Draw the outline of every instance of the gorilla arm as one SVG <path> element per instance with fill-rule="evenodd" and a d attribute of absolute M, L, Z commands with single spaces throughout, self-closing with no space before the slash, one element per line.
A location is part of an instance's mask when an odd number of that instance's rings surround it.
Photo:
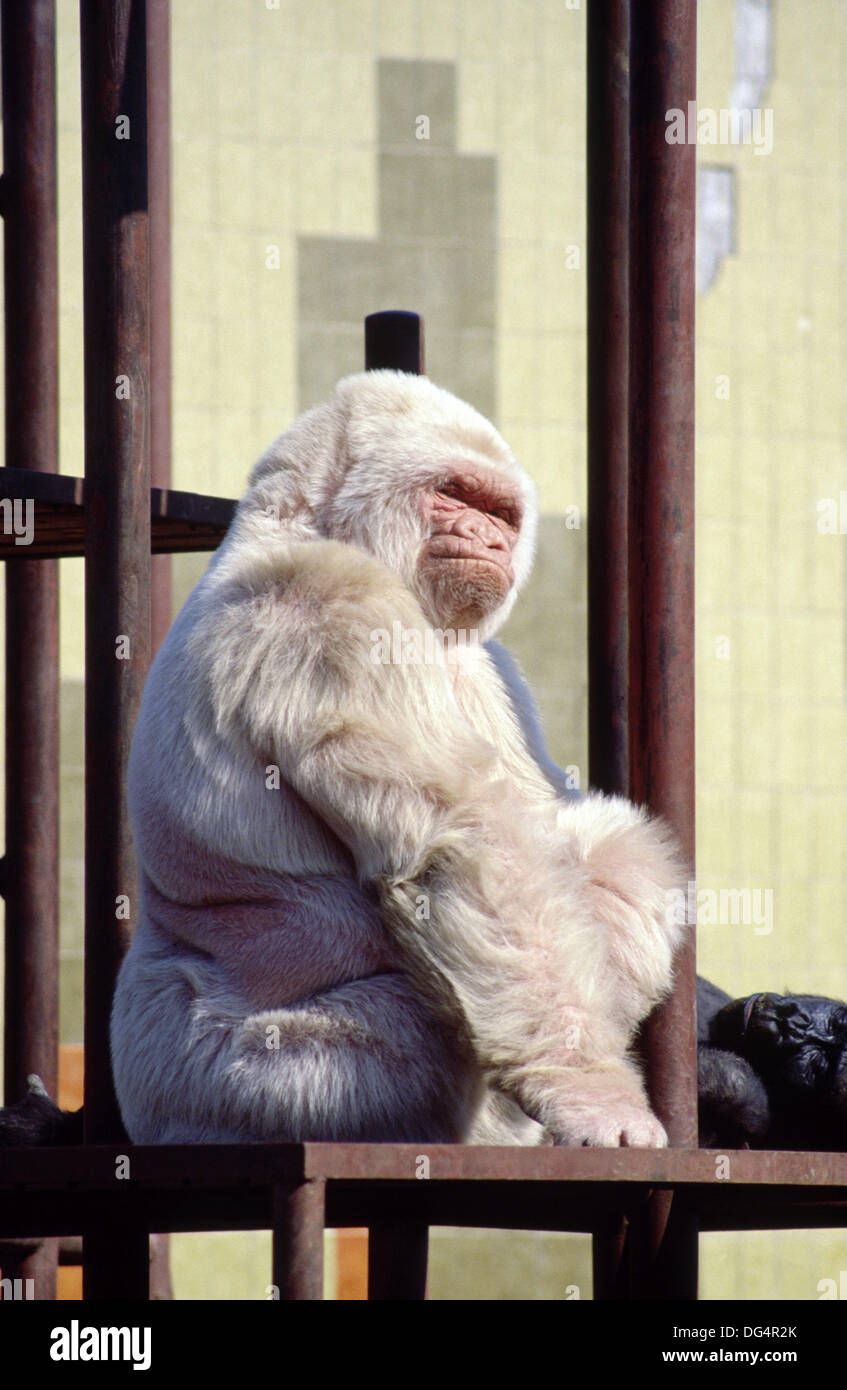
<path fill-rule="evenodd" d="M 582 794 L 569 780 L 566 772 L 555 763 L 549 754 L 535 701 L 526 680 L 512 653 L 498 641 L 490 640 L 485 643 L 485 649 L 507 693 L 522 734 L 524 744 L 533 761 L 560 798 L 570 801 L 582 800 Z"/>
<path fill-rule="evenodd" d="M 564 844 L 555 797 L 530 803 L 505 775 L 492 746 L 471 728 L 458 709 L 445 666 L 437 662 L 374 663 L 372 633 L 395 624 L 423 635 L 426 621 L 410 591 L 383 566 L 357 549 L 331 540 L 289 545 L 245 544 L 229 565 L 223 592 L 192 633 L 192 654 L 206 678 L 218 733 L 254 762 L 278 764 L 282 776 L 351 851 L 360 881 L 377 888 L 383 922 L 399 944 L 409 973 L 440 1015 L 463 1028 L 489 1084 L 513 1097 L 560 1142 L 663 1144 L 664 1132 L 648 1109 L 640 1074 L 625 1055 L 632 1029 L 655 1000 L 622 976 L 620 914 L 642 938 L 626 946 L 636 953 L 646 943 L 660 995 L 670 984 L 671 937 L 654 950 L 656 904 L 679 873 L 665 838 L 627 803 L 591 798 L 583 822 L 569 827 Z M 616 864 L 621 854 L 641 857 L 634 883 L 650 890 L 634 904 L 616 900 L 614 888 L 591 877 L 600 839 Z"/>

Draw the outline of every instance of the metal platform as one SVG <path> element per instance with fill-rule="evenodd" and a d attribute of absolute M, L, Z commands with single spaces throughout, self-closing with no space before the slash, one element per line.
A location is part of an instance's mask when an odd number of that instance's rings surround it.
<path fill-rule="evenodd" d="M 99 1246 L 101 1270 L 97 1286 L 86 1297 L 145 1299 L 148 1286 L 148 1236 L 151 1232 L 270 1229 L 274 1237 L 272 1281 L 285 1299 L 320 1299 L 323 1295 L 322 1235 L 325 1227 L 370 1227 L 375 1250 L 371 1290 L 380 1279 L 379 1252 L 405 1250 L 392 1278 L 382 1272 L 380 1298 L 424 1297 L 426 1231 L 432 1225 L 601 1234 L 615 1221 L 636 1227 L 657 1193 L 670 1192 L 699 1231 L 847 1227 L 847 1154 L 797 1152 L 554 1148 L 540 1150 L 397 1144 L 256 1144 L 246 1145 L 162 1146 L 105 1145 L 8 1151 L 0 1155 L 0 1238 L 81 1235 Z M 408 1259 L 408 1250 L 423 1244 L 423 1259 Z"/>

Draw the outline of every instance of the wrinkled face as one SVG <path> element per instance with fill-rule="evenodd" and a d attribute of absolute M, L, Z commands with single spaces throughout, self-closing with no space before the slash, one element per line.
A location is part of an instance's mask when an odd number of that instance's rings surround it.
<path fill-rule="evenodd" d="M 426 532 L 417 567 L 418 585 L 440 627 L 472 630 L 503 603 L 515 581 L 511 554 L 519 536 L 522 512 L 519 496 L 507 480 L 486 470 L 464 465 L 422 495 L 421 504 Z"/>
<path fill-rule="evenodd" d="M 709 1033 L 716 1044 L 736 1052 L 750 1061 L 769 1087 L 775 1087 L 779 1093 L 799 1092 L 804 1094 L 831 1091 L 839 1075 L 847 1073 L 847 1008 L 838 1001 L 812 996 L 787 997 L 764 993 L 729 1003 L 716 1015 Z"/>

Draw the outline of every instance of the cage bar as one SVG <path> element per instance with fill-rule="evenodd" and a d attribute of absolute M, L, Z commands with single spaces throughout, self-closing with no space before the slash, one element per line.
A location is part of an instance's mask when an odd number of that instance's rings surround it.
<path fill-rule="evenodd" d="M 629 115 L 630 0 L 611 0 L 587 6 L 586 162 L 587 170 L 587 258 L 588 552 L 588 703 L 589 783 L 594 790 L 625 795 L 628 789 L 628 596 L 627 515 L 629 449 Z"/>
<path fill-rule="evenodd" d="M 25 1095 L 27 1074 L 36 1072 L 54 1094 L 58 1083 L 58 922 L 59 732 L 58 564 L 27 557 L 8 570 L 6 578 L 6 671 L 11 673 L 6 698 L 6 852 L 3 870 L 5 910 L 4 1091 L 7 1104 Z M 58 359 L 55 23 L 53 0 L 35 0 L 27 6 L 4 0 L 2 11 L 3 178 L 5 329 L 5 458 L 31 474 L 55 473 L 58 465 Z M 15 1266 L 14 1276 L 34 1279 L 36 1298 L 56 1297 L 56 1242 L 48 1242 Z M 31 496 L 24 496 L 18 518 L 28 529 L 34 513 Z M 10 535 L 9 542 L 25 557 L 29 548 Z"/>
<path fill-rule="evenodd" d="M 102 1142 L 123 1133 L 112 1084 L 109 1049 L 109 1017 L 115 978 L 128 942 L 137 897 L 134 856 L 124 790 L 128 752 L 149 661 L 150 633 L 150 460 L 147 117 L 145 5 L 121 0 L 107 6 L 84 0 L 81 5 L 85 402 L 86 744 L 85 1118 L 87 1142 Z"/>
<path fill-rule="evenodd" d="M 644 0 L 631 15 L 631 106 L 629 391 L 630 403 L 628 538 L 630 616 L 629 631 L 629 795 L 671 824 L 692 874 L 695 860 L 694 708 L 694 454 L 695 146 L 667 143 L 667 113 L 684 108 L 696 95 L 696 0 Z M 666 1127 L 672 1146 L 697 1146 L 697 1092 L 695 943 L 693 922 L 675 961 L 675 993 L 647 1020 L 641 1039 L 651 1103 Z M 695 1298 L 697 1285 L 697 1226 L 692 1210 L 669 1193 L 655 1197 L 630 1240 L 636 1298 Z"/>

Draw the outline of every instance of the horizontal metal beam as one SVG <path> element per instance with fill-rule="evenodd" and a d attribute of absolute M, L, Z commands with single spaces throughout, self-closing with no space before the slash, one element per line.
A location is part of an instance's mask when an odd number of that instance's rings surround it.
<path fill-rule="evenodd" d="M 85 479 L 63 475 L 36 474 L 26 469 L 0 468 L 0 508 L 5 498 L 12 503 L 12 509 L 3 509 L 0 528 L 0 559 L 9 560 L 84 555 Z M 155 487 L 150 489 L 151 505 L 151 553 L 171 553 L 213 550 L 218 546 L 234 515 L 237 500 Z M 32 540 L 22 543 L 31 534 Z M 6 523 L 7 510 L 11 519 Z"/>
<path fill-rule="evenodd" d="M 133 1225 L 140 1231 L 174 1231 L 267 1229 L 280 1220 L 282 1198 L 305 1188 L 326 1189 L 325 1226 L 369 1226 L 399 1223 L 592 1233 L 608 1223 L 611 1211 L 636 1220 L 657 1191 L 674 1191 L 696 1215 L 700 1230 L 847 1228 L 847 1155 L 761 1152 L 712 1153 L 707 1151 L 470 1149 L 460 1146 L 424 1146 L 431 1167 L 428 1181 L 419 1180 L 421 1145 L 290 1145 L 130 1147 L 123 1146 L 6 1151 L 0 1180 L 0 1238 L 39 1234 L 99 1236 L 125 1220 L 127 1195 L 133 1196 Z M 130 1153 L 130 1193 L 113 1179 L 117 1155 Z M 716 1158 L 720 1157 L 724 1176 L 717 1177 Z"/>
<path fill-rule="evenodd" d="M 355 1184 L 391 1182 L 424 1186 L 419 1177 L 421 1153 L 428 1158 L 429 1182 L 524 1182 L 717 1187 L 723 1191 L 755 1185 L 797 1189 L 792 1200 L 819 1201 L 824 1189 L 847 1206 L 847 1153 L 739 1150 L 719 1153 L 701 1149 L 497 1148 L 456 1145 L 333 1143 L 265 1144 L 217 1145 L 131 1146 L 133 1186 L 146 1189 L 176 1187 L 183 1191 L 264 1187 L 313 1179 Z M 96 1190 L 113 1181 L 116 1156 L 127 1151 L 126 1144 L 5 1150 L 0 1168 L 0 1198 L 30 1190 Z"/>

